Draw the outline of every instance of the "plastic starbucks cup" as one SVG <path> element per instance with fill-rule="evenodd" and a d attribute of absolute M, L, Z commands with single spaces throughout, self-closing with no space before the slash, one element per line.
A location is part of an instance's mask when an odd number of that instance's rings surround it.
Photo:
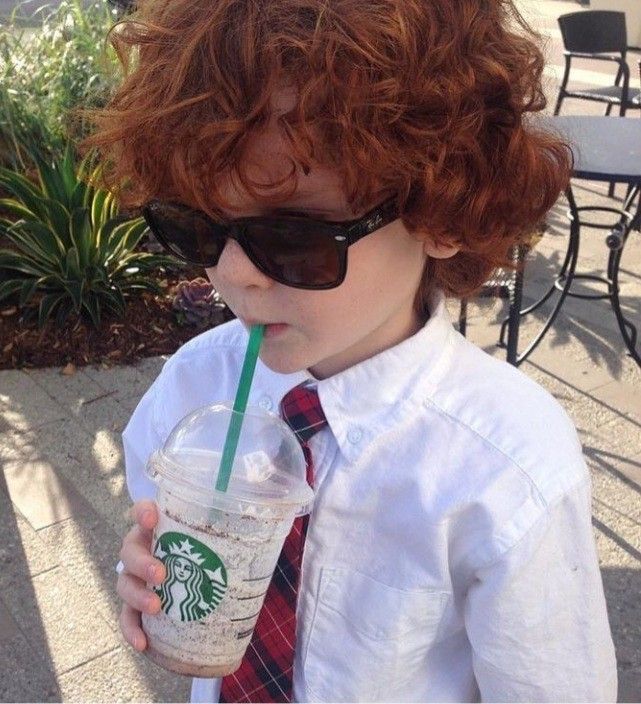
<path fill-rule="evenodd" d="M 217 677 L 229 674 L 238 669 L 250 640 L 281 549 L 295 517 L 310 513 L 314 493 L 307 482 L 304 456 L 297 438 L 288 426 L 276 415 L 252 408 L 246 410 L 227 492 L 216 491 L 215 487 L 222 451 L 233 411 L 230 404 L 206 406 L 188 415 L 173 430 L 163 447 L 150 456 L 146 472 L 158 485 L 156 501 L 159 509 L 159 521 L 153 535 L 152 552 L 166 567 L 167 577 L 160 586 L 152 587 L 161 600 L 162 610 L 156 615 L 143 614 L 142 623 L 148 640 L 147 657 L 163 667 L 177 673 L 199 677 Z"/>

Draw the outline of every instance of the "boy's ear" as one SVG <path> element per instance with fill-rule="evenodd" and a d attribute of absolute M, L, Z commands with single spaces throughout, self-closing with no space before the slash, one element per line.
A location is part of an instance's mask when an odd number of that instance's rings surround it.
<path fill-rule="evenodd" d="M 461 246 L 457 244 L 441 244 L 436 242 L 428 236 L 424 240 L 424 251 L 429 257 L 437 259 L 447 259 L 456 255 L 460 251 Z"/>

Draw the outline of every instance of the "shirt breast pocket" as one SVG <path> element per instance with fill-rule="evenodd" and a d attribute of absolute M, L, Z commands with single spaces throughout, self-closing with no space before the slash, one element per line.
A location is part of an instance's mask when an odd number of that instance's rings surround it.
<path fill-rule="evenodd" d="M 405 590 L 387 585 L 356 571 L 340 568 L 322 568 L 317 605 L 309 635 L 304 664 L 306 689 L 311 697 L 324 701 L 386 701 L 393 700 L 394 684 L 412 675 L 424 660 L 427 651 L 436 638 L 448 593 L 435 590 Z"/>

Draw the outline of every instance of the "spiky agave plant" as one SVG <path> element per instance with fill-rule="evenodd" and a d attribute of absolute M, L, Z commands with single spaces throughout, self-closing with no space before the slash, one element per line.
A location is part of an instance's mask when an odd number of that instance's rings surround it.
<path fill-rule="evenodd" d="M 0 209 L 10 217 L 0 219 L 0 233 L 6 236 L 13 247 L 0 250 L 0 301 L 17 294 L 20 308 L 34 308 L 37 297 L 38 324 L 41 328 L 54 312 L 59 325 L 71 314 L 87 318 L 99 328 L 102 311 L 108 310 L 124 315 L 127 296 L 145 290 L 159 293 L 160 289 L 153 275 L 160 267 L 176 266 L 176 260 L 166 256 L 134 250 L 147 230 L 144 220 L 119 214 L 119 206 L 112 193 L 95 185 L 99 167 L 92 167 L 89 156 L 76 168 L 72 147 L 67 147 L 63 158 L 49 163 L 43 158 L 36 156 L 38 183 L 33 183 L 20 173 L 0 167 L 0 186 L 13 197 L 0 199 Z"/>

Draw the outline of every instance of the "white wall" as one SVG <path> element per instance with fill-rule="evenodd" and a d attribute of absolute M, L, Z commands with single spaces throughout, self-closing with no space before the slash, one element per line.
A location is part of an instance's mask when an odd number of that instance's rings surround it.
<path fill-rule="evenodd" d="M 641 0 L 590 0 L 590 10 L 606 10 L 621 11 L 625 13 L 628 38 L 628 45 L 632 47 L 641 47 Z"/>

